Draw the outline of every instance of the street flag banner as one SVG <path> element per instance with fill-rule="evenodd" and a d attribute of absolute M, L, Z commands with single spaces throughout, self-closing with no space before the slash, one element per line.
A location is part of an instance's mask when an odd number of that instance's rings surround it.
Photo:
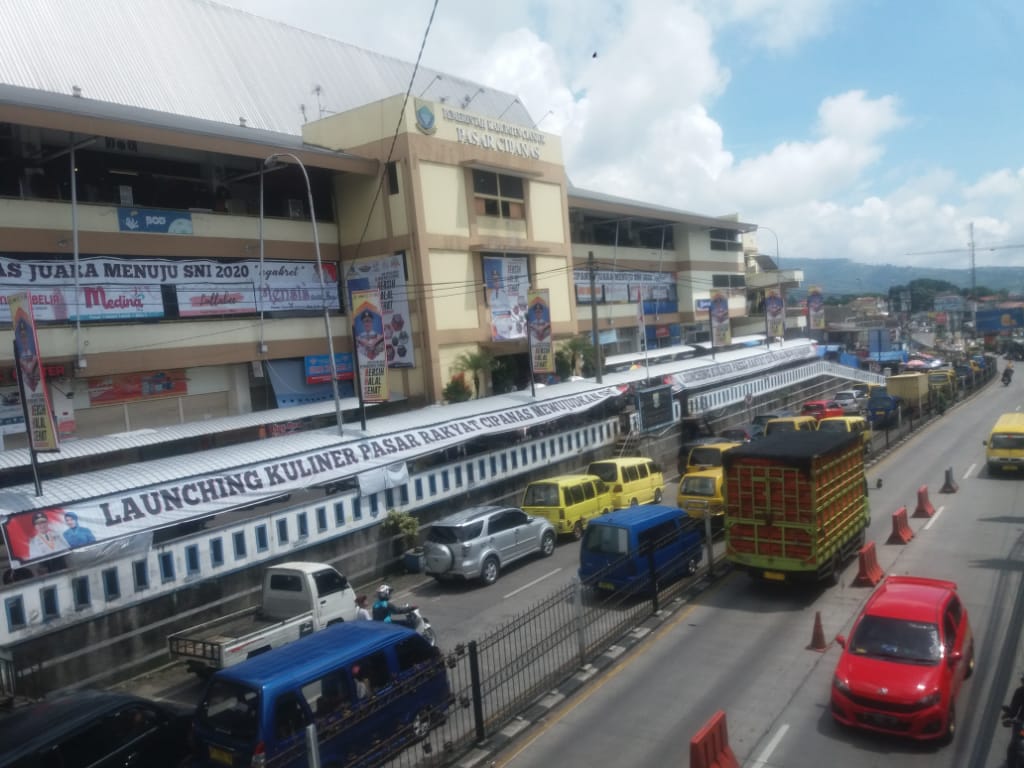
<path fill-rule="evenodd" d="M 712 295 L 709 309 L 711 332 L 711 339 L 713 347 L 722 347 L 731 344 L 731 331 L 729 313 L 728 298 L 719 291 Z"/>
<path fill-rule="evenodd" d="M 386 356 L 389 369 L 414 367 L 415 359 L 411 333 L 412 329 L 406 280 L 404 252 L 399 252 L 389 256 L 371 257 L 354 260 L 349 266 L 346 275 L 348 292 L 377 289 L 380 293 L 380 297 L 386 348 Z"/>
<path fill-rule="evenodd" d="M 809 287 L 807 299 L 808 323 L 810 329 L 820 330 L 825 328 L 825 321 L 824 298 L 820 287 L 816 286 Z"/>
<path fill-rule="evenodd" d="M 387 377 L 387 363 L 386 340 L 384 333 L 379 291 L 375 290 L 353 291 L 351 297 L 353 324 L 353 335 L 363 403 L 377 403 L 387 401 L 389 396 Z"/>
<path fill-rule="evenodd" d="M 552 347 L 552 337 L 550 315 L 549 289 L 535 289 L 528 292 L 528 323 L 532 356 L 533 374 L 551 374 L 555 373 L 554 357 Z"/>
<path fill-rule="evenodd" d="M 30 444 L 34 452 L 56 452 L 60 451 L 59 440 L 45 378 L 45 374 L 39 351 L 38 341 L 32 312 L 31 297 L 27 292 L 7 296 L 7 303 L 10 309 L 14 333 L 14 357 L 17 362 L 16 369 Z"/>
<path fill-rule="evenodd" d="M 765 301 L 766 323 L 766 334 L 768 337 L 785 338 L 785 311 L 783 299 L 779 291 L 770 289 L 766 293 Z"/>
<path fill-rule="evenodd" d="M 485 294 L 491 317 L 491 341 L 523 340 L 526 336 L 526 318 L 528 303 L 529 275 L 526 257 L 498 257 L 486 256 L 482 259 L 485 279 Z"/>

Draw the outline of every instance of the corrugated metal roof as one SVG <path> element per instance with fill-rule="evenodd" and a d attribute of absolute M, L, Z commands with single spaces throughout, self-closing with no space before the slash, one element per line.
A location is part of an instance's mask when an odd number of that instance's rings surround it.
<path fill-rule="evenodd" d="M 733 217 L 716 217 L 676 209 L 576 187 L 570 181 L 568 190 L 569 206 L 585 209 L 589 206 L 603 206 L 619 209 L 632 207 L 642 212 L 644 216 L 655 217 L 660 216 L 672 221 L 698 226 L 733 229 L 743 232 L 756 231 L 757 225 L 738 221 Z"/>
<path fill-rule="evenodd" d="M 91 0 L 84 2 L 61 0 L 0 0 L 0 83 L 69 95 L 77 85 L 85 98 L 236 125 L 243 116 L 248 127 L 299 136 L 303 122 L 302 104 L 308 120 L 347 110 L 407 91 L 414 64 L 204 0 Z M 483 115 L 530 126 L 534 123 L 515 95 L 421 66 L 412 85 L 413 97 L 426 90 L 426 98 L 459 107 L 472 97 L 471 111 Z M 410 58 L 414 58 L 420 40 L 410 46 Z"/>

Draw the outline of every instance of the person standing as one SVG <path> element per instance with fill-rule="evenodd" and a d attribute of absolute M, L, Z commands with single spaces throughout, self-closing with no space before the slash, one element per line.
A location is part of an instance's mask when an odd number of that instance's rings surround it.
<path fill-rule="evenodd" d="M 368 600 L 367 596 L 365 594 L 357 596 L 356 600 L 357 608 L 356 616 L 356 620 L 372 620 L 370 612 L 367 606 Z"/>

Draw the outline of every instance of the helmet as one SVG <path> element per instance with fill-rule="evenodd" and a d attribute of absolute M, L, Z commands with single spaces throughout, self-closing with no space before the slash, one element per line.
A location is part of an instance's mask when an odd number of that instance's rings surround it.
<path fill-rule="evenodd" d="M 378 589 L 376 594 L 378 599 L 383 600 L 389 600 L 391 595 L 391 587 L 386 584 L 382 584 Z"/>

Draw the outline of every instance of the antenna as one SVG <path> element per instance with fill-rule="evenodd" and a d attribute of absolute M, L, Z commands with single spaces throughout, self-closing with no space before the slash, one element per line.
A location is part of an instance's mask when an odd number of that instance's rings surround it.
<path fill-rule="evenodd" d="M 518 97 L 515 97 L 505 109 L 500 113 L 496 119 L 500 120 L 514 104 L 519 103 Z"/>
<path fill-rule="evenodd" d="M 484 93 L 484 88 L 479 87 L 473 95 L 465 97 L 462 106 L 463 109 L 467 108 L 471 102 L 475 99 L 478 94 Z"/>
<path fill-rule="evenodd" d="M 312 92 L 316 97 L 317 101 L 318 113 L 319 117 L 323 118 L 324 110 L 321 103 L 321 95 L 323 91 L 322 86 L 316 83 L 313 88 Z"/>
<path fill-rule="evenodd" d="M 443 79 L 442 74 L 436 74 L 434 77 L 420 93 L 418 98 L 422 98 L 428 89 L 429 90 L 432 85 L 439 80 Z"/>

